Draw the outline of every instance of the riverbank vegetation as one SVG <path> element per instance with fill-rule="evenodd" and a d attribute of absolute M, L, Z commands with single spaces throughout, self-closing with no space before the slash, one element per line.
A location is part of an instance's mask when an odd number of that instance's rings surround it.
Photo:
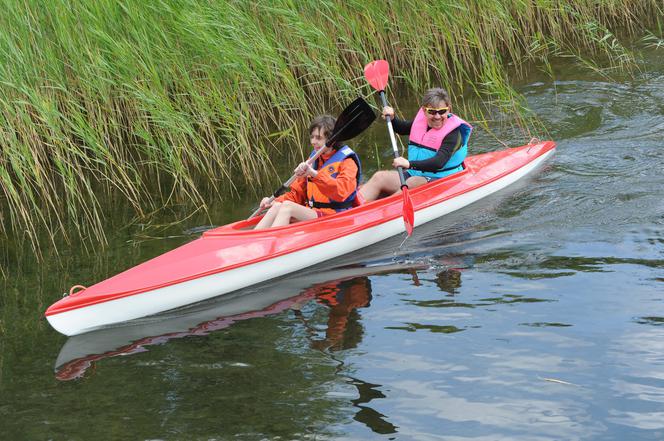
<path fill-rule="evenodd" d="M 379 57 L 389 60 L 394 78 L 418 95 L 431 84 L 449 88 L 462 108 L 467 105 L 461 97 L 478 96 L 483 105 L 519 116 L 528 116 L 523 102 L 510 86 L 511 78 L 533 64 L 548 70 L 553 56 L 574 57 L 597 71 L 628 68 L 632 63 L 630 52 L 615 34 L 638 37 L 647 33 L 661 39 L 661 29 L 655 21 L 664 13 L 661 0 L 588 0 L 392 1 L 211 1 L 191 0 L 119 1 L 113 0 L 83 1 L 57 0 L 45 2 L 11 0 L 4 3 L 0 23 L 0 226 L 3 235 L 26 237 L 36 247 L 45 230 L 52 241 L 71 233 L 95 243 L 104 242 L 102 199 L 123 198 L 141 218 L 159 207 L 183 201 L 204 209 L 209 198 L 219 201 L 241 191 L 276 183 L 274 158 L 284 154 L 291 163 L 302 156 L 301 146 L 307 121 L 322 110 L 332 111 L 359 94 L 367 96 L 370 92 L 361 75 L 364 64 Z M 482 108 L 463 110 L 470 120 L 482 121 Z"/>

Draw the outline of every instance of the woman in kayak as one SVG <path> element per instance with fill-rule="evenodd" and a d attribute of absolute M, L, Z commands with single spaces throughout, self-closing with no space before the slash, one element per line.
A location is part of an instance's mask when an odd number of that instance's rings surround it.
<path fill-rule="evenodd" d="M 267 197 L 262 200 L 260 205 L 261 209 L 270 208 L 262 220 L 256 225 L 255 230 L 286 225 L 293 222 L 313 219 L 351 208 L 356 197 L 361 170 L 359 158 L 348 146 L 325 146 L 335 124 L 335 118 L 329 115 L 322 115 L 315 118 L 309 127 L 310 139 L 313 149 L 311 157 L 321 148 L 326 149 L 313 165 L 309 165 L 306 161 L 299 164 L 295 171 L 297 177 L 289 192 L 271 201 Z"/>
<path fill-rule="evenodd" d="M 403 167 L 407 185 L 411 189 L 440 178 L 463 170 L 463 162 L 467 154 L 467 143 L 472 129 L 471 125 L 452 113 L 449 94 L 443 88 L 433 88 L 426 91 L 423 97 L 421 107 L 413 120 L 402 120 L 394 117 L 394 109 L 388 106 L 383 109 L 383 117 L 389 116 L 392 120 L 394 131 L 401 135 L 409 135 L 408 158 L 398 157 L 393 160 L 393 167 Z M 390 195 L 400 191 L 400 180 L 396 170 L 379 171 L 373 175 L 369 181 L 360 188 L 360 196 L 366 201 L 372 201 L 383 195 Z"/>

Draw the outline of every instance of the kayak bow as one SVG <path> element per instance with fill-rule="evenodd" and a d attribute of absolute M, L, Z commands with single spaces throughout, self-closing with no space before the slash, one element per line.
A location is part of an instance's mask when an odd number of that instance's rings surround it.
<path fill-rule="evenodd" d="M 317 219 L 264 230 L 252 230 L 260 217 L 233 223 L 205 232 L 202 237 L 87 288 L 72 293 L 50 306 L 44 315 L 57 331 L 67 335 L 74 335 L 181 307 L 269 280 L 357 250 L 404 232 L 401 195 L 393 195 L 343 212 Z M 555 151 L 555 142 L 547 141 L 468 157 L 463 171 L 414 189 L 410 193 L 415 213 L 415 226 L 423 224 L 463 207 L 506 187 L 532 171 Z"/>

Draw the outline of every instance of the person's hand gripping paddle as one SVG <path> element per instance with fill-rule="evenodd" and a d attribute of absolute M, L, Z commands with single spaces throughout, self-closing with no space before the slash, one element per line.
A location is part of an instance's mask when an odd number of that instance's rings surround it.
<path fill-rule="evenodd" d="M 359 97 L 344 109 L 337 118 L 332 133 L 328 139 L 326 145 L 330 146 L 337 142 L 348 140 L 356 136 L 369 127 L 376 117 L 375 113 L 364 99 Z M 282 194 L 288 191 L 290 186 L 296 180 L 296 175 L 292 175 L 280 188 L 276 190 L 270 198 L 270 202 Z M 324 147 L 315 152 L 317 153 L 306 161 L 312 165 L 325 149 Z M 250 219 L 259 214 L 263 209 L 259 208 L 248 218 Z"/>
<path fill-rule="evenodd" d="M 388 105 L 386 100 L 384 91 L 386 87 L 389 75 L 389 65 L 387 61 L 383 60 L 376 60 L 366 65 L 364 69 L 365 78 L 374 89 L 378 91 L 384 107 Z M 402 214 L 406 231 L 409 237 L 412 233 L 414 224 L 414 209 L 409 194 L 402 167 L 397 167 L 403 198 L 403 212 Z M 400 157 L 390 116 L 386 116 L 386 120 L 393 150 L 394 158 Z"/>

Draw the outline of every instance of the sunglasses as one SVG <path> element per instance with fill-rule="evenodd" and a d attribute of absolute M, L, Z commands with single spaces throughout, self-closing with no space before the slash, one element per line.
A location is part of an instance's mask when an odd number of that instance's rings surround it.
<path fill-rule="evenodd" d="M 432 116 L 437 114 L 442 116 L 444 115 L 448 112 L 449 108 L 450 107 L 434 108 L 425 107 L 424 110 L 427 114 L 432 115 Z"/>

